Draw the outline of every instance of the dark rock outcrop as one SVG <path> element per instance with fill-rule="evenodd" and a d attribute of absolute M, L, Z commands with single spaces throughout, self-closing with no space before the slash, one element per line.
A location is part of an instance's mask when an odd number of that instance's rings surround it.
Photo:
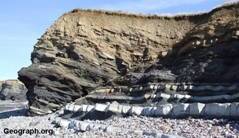
<path fill-rule="evenodd" d="M 64 15 L 57 20 L 38 41 L 34 48 L 31 58 L 33 64 L 27 68 L 23 68 L 19 73 L 19 79 L 25 84 L 28 89 L 27 94 L 30 106 L 30 112 L 38 114 L 44 114 L 49 113 L 58 109 L 63 105 L 85 95 L 100 86 L 127 86 L 140 85 L 148 83 L 169 82 L 206 83 L 225 83 L 238 82 L 238 60 L 239 14 L 239 4 L 235 4 L 218 8 L 208 13 L 197 15 L 169 17 L 147 16 L 143 16 L 119 13 L 97 11 L 75 10 Z"/>
<path fill-rule="evenodd" d="M 26 102 L 26 94 L 27 90 L 23 83 L 19 82 L 21 81 L 15 80 L 8 80 L 4 81 L 0 81 L 0 100 L 3 100 L 22 101 Z"/>

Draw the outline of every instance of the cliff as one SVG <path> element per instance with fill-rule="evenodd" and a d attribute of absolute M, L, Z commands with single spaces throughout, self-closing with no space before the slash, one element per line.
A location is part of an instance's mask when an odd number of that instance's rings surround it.
<path fill-rule="evenodd" d="M 91 91 L 100 86 L 116 85 L 135 85 L 153 82 L 160 82 L 164 81 L 177 82 L 197 82 L 201 83 L 206 82 L 213 83 L 217 82 L 226 83 L 235 81 L 238 82 L 238 54 L 239 19 L 239 4 L 234 4 L 221 7 L 204 14 L 183 16 L 168 17 L 136 15 L 104 11 L 84 10 L 74 10 L 61 16 L 46 32 L 39 40 L 35 46 L 31 56 L 32 61 L 32 65 L 19 71 L 19 78 L 26 86 L 28 90 L 27 94 L 30 106 L 30 112 L 38 114 L 43 114 L 50 113 L 58 109 L 67 103 L 73 101 L 78 98 L 89 94 Z M 134 73 L 143 74 L 153 72 L 159 74 L 167 74 L 164 78 L 149 79 L 145 79 L 145 76 L 135 76 Z M 167 77 L 169 74 L 171 79 Z"/>

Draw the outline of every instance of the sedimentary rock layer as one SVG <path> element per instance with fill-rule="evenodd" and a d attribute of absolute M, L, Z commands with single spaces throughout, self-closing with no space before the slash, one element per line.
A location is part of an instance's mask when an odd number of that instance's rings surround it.
<path fill-rule="evenodd" d="M 83 96 L 87 95 L 97 88 L 104 86 L 133 87 L 153 83 L 190 83 L 194 84 L 209 83 L 231 84 L 233 86 L 228 89 L 233 89 L 235 83 L 238 83 L 239 78 L 238 74 L 239 32 L 239 4 L 234 4 L 215 9 L 208 13 L 196 15 L 168 17 L 152 16 L 145 16 L 111 12 L 84 10 L 74 10 L 65 14 L 56 21 L 39 40 L 35 46 L 31 57 L 33 64 L 27 68 L 23 68 L 19 73 L 19 79 L 25 84 L 28 89 L 28 97 L 30 108 L 32 113 L 49 113 L 58 109 L 65 104 Z"/>
<path fill-rule="evenodd" d="M 69 104 L 62 110 L 66 111 L 60 114 L 67 114 L 67 112 L 68 111 L 78 114 L 84 112 L 84 117 L 82 114 L 81 116 L 82 118 L 87 119 L 87 118 L 94 119 L 98 119 L 105 115 L 110 114 L 120 114 L 125 116 L 132 115 L 142 116 L 161 117 L 171 117 L 175 118 L 182 117 L 187 117 L 192 116 L 190 117 L 219 118 L 223 118 L 238 119 L 239 107 L 238 103 L 210 103 L 206 104 L 200 103 L 193 103 L 187 104 L 189 103 L 169 104 L 163 104 L 159 106 L 148 106 L 128 105 L 120 104 L 116 102 L 112 102 L 114 103 L 103 104 L 87 105 L 83 105 Z"/>

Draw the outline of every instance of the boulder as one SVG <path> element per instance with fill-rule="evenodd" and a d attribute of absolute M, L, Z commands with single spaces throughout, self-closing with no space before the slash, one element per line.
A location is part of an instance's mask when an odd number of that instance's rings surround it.
<path fill-rule="evenodd" d="M 5 81 L 0 81 L 0 100 L 5 100 L 20 101 L 24 102 L 27 101 L 26 96 L 27 89 L 26 88 L 24 85 L 24 84 L 17 80 L 7 80 Z"/>

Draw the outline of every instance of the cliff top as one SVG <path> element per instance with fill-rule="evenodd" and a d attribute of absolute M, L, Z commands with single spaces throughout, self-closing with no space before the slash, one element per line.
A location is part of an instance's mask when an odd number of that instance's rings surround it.
<path fill-rule="evenodd" d="M 209 12 L 205 12 L 192 14 L 192 13 L 187 14 L 169 15 L 163 15 L 151 14 L 133 13 L 121 11 L 117 11 L 101 10 L 83 9 L 74 9 L 69 12 L 64 14 L 63 16 L 77 13 L 87 13 L 102 14 L 118 16 L 123 16 L 134 17 L 141 18 L 158 19 L 184 19 L 189 18 L 206 15 L 209 14 L 213 14 L 215 12 L 225 9 L 230 9 L 235 8 L 235 9 L 239 7 L 239 2 L 233 2 L 235 3 L 230 3 L 217 7 L 213 9 Z"/>

